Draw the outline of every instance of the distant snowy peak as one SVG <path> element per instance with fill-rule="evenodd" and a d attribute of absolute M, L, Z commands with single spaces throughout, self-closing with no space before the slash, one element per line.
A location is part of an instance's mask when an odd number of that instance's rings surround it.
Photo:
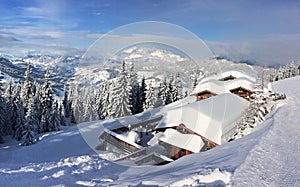
<path fill-rule="evenodd" d="M 24 80 L 24 73 L 29 63 L 31 64 L 32 72 L 32 78 L 37 81 L 41 83 L 43 82 L 44 76 L 46 69 L 49 69 L 51 79 L 53 83 L 56 88 L 63 89 L 64 84 L 68 84 L 69 80 L 73 78 L 75 74 L 75 69 L 78 65 L 80 61 L 80 56 L 55 56 L 43 54 L 31 54 L 24 57 L 7 56 L 5 57 L 2 55 L 0 58 L 0 72 L 2 72 L 0 79 L 1 82 L 4 82 L 10 78 L 15 82 Z"/>
<path fill-rule="evenodd" d="M 147 82 L 152 82 L 152 85 L 159 85 L 159 82 L 165 77 L 170 78 L 178 73 L 179 73 L 185 88 L 191 88 L 193 78 L 198 76 L 199 79 L 202 75 L 207 76 L 218 74 L 220 74 L 225 71 L 236 70 L 244 72 L 251 75 L 256 74 L 256 70 L 251 65 L 236 63 L 227 59 L 223 59 L 215 57 L 199 61 L 192 59 L 185 53 L 177 49 L 164 45 L 148 43 L 150 44 L 138 44 L 121 50 L 107 59 L 97 60 L 91 60 L 87 63 L 83 62 L 76 70 L 75 77 L 75 82 L 80 83 L 99 84 L 107 80 L 114 78 L 118 75 L 118 71 L 116 71 L 119 67 L 122 61 L 124 61 L 129 64 L 133 62 L 139 78 L 145 77 Z M 99 58 L 93 57 L 97 59 Z"/>
<path fill-rule="evenodd" d="M 21 58 L 19 58 L 15 61 L 21 61 L 35 65 L 53 67 L 57 65 L 68 65 L 77 66 L 79 62 L 80 58 L 79 56 L 58 56 L 44 55 L 38 54 L 40 55 L 26 55 L 28 56 Z"/>
<path fill-rule="evenodd" d="M 180 51 L 176 52 L 173 50 L 167 49 L 163 49 L 158 47 L 140 46 L 134 46 L 121 51 L 114 56 L 113 55 L 113 59 L 114 59 L 137 62 L 142 63 L 142 62 L 153 63 L 161 63 L 159 62 L 174 63 L 181 62 L 190 60 L 189 59 L 189 58 L 182 53 Z"/>

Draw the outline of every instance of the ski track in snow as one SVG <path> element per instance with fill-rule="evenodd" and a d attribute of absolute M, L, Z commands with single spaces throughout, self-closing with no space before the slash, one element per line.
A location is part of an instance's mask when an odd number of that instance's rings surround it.
<path fill-rule="evenodd" d="M 268 132 L 263 136 L 259 142 L 251 151 L 247 157 L 245 163 L 238 168 L 236 170 L 232 178 L 234 186 L 300 186 L 300 161 L 299 157 L 300 149 L 300 134 L 299 113 L 296 111 L 300 111 L 300 90 L 299 86 L 300 81 L 300 77 L 296 77 L 289 80 L 285 80 L 284 82 L 279 82 L 274 84 L 274 89 L 281 93 L 285 93 L 287 96 L 286 106 L 279 108 L 279 109 L 274 116 L 273 123 Z M 294 86 L 294 89 L 288 89 L 289 86 Z M 299 84 L 292 84 L 297 83 Z"/>

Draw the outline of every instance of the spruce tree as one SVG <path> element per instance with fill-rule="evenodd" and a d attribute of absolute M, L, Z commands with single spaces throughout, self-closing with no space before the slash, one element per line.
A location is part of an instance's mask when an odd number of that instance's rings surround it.
<path fill-rule="evenodd" d="M 11 120 L 12 128 L 12 133 L 13 137 L 17 138 L 16 137 L 16 129 L 19 117 L 18 115 L 18 111 L 20 107 L 19 105 L 22 105 L 23 108 L 23 103 L 21 101 L 20 96 L 21 86 L 22 85 L 18 84 L 14 87 L 12 97 L 13 104 L 12 107 L 13 107 L 12 110 L 12 122 Z"/>
<path fill-rule="evenodd" d="M 36 131 L 37 133 L 41 133 L 43 132 L 43 128 L 41 123 L 42 113 L 42 104 L 41 99 L 42 101 L 41 87 L 39 83 L 35 82 L 34 85 L 34 91 L 35 89 L 33 100 L 33 111 L 34 109 L 33 118 L 37 121 L 36 124 Z"/>
<path fill-rule="evenodd" d="M 127 78 L 128 76 L 128 83 L 130 87 L 131 85 L 131 87 L 137 84 L 138 82 L 137 74 L 134 66 L 134 65 L 133 61 L 130 65 L 130 69 Z"/>
<path fill-rule="evenodd" d="M 128 74 L 128 78 L 129 90 L 129 101 L 130 109 L 132 114 L 136 114 L 141 112 L 141 93 L 140 95 L 141 88 L 137 80 L 137 74 L 134 68 L 134 63 L 131 63 L 130 70 Z"/>
<path fill-rule="evenodd" d="M 52 106 L 51 113 L 51 115 L 48 129 L 50 130 L 48 131 L 58 131 L 60 126 L 61 118 L 59 111 L 59 109 L 58 102 L 55 100 Z"/>
<path fill-rule="evenodd" d="M 66 104 L 64 107 L 66 106 L 68 113 L 68 118 L 67 118 L 68 120 L 67 123 L 68 121 L 67 125 L 69 125 L 76 124 L 76 120 L 74 114 L 74 107 L 72 97 L 73 92 L 72 91 L 71 86 L 69 86 L 69 94 L 67 95 Z"/>
<path fill-rule="evenodd" d="M 34 106 L 34 102 L 33 98 L 28 102 L 30 107 L 29 108 L 26 113 L 25 120 L 24 128 L 23 129 L 22 133 L 22 137 L 24 140 L 24 142 L 20 145 L 27 146 L 28 146 L 35 143 L 35 130 L 37 125 L 37 121 L 35 118 L 36 114 L 35 113 L 36 111 Z"/>
<path fill-rule="evenodd" d="M 70 114 L 69 105 L 68 106 L 69 102 L 67 88 L 66 84 L 64 87 L 64 97 L 62 103 L 63 107 L 63 111 L 64 121 L 63 119 L 62 121 L 62 125 L 64 125 L 68 123 L 64 120 L 66 119 L 69 118 Z"/>
<path fill-rule="evenodd" d="M 159 91 L 158 96 L 159 96 L 162 103 L 162 105 L 164 105 L 168 104 L 169 100 L 170 102 L 170 97 L 168 89 L 169 89 L 168 86 L 166 78 L 164 77 L 161 82 L 159 87 Z"/>
<path fill-rule="evenodd" d="M 110 100 L 111 102 L 110 86 L 110 84 L 108 83 L 104 83 L 103 90 L 103 95 L 102 108 L 102 112 L 101 112 L 103 116 L 104 119 L 108 119 L 110 118 L 110 114 L 114 112 L 109 112 L 113 109 L 109 108 L 111 107 Z"/>
<path fill-rule="evenodd" d="M 159 88 L 158 86 L 155 96 L 156 94 L 155 107 L 159 107 L 163 105 L 162 94 L 162 85 L 160 82 Z"/>
<path fill-rule="evenodd" d="M 5 109 L 4 111 L 5 107 L 5 101 L 3 97 L 2 96 L 2 92 L 0 95 L 0 143 L 3 143 L 2 135 L 3 137 L 5 134 Z"/>
<path fill-rule="evenodd" d="M 30 105 L 30 100 L 32 96 L 33 98 L 33 90 L 32 92 L 33 85 L 31 79 L 31 72 L 32 74 L 30 63 L 28 63 L 27 69 L 24 76 L 25 80 L 23 84 L 23 86 L 21 94 L 22 100 L 24 107 L 25 114 L 26 113 L 28 109 L 29 111 Z"/>
<path fill-rule="evenodd" d="M 84 105 L 83 122 L 92 121 L 93 119 L 93 113 L 95 112 L 93 108 L 94 106 L 94 95 L 92 90 L 88 88 L 86 88 L 83 94 L 83 96 L 85 99 Z"/>
<path fill-rule="evenodd" d="M 75 122 L 73 123 L 78 123 L 82 122 L 83 112 L 84 107 L 83 105 L 85 98 L 82 97 L 80 93 L 79 85 L 74 85 L 76 86 L 71 87 L 69 93 L 69 105 L 71 105 L 70 109 L 71 108 L 73 112 L 73 115 L 71 115 L 71 121 Z M 76 119 L 75 117 L 76 115 Z"/>
<path fill-rule="evenodd" d="M 140 110 L 141 104 L 141 93 L 140 95 L 141 89 L 139 84 L 136 84 L 132 86 L 130 93 L 130 109 L 132 113 L 132 114 L 136 114 L 141 112 L 141 108 Z"/>
<path fill-rule="evenodd" d="M 97 118 L 95 119 L 101 120 L 105 119 L 104 112 L 103 113 L 104 108 L 103 105 L 104 99 L 104 95 L 103 91 L 105 90 L 105 86 L 102 84 L 99 88 L 96 94 L 95 101 L 96 99 L 95 103 L 95 107 L 94 108 L 96 112 L 97 116 Z"/>
<path fill-rule="evenodd" d="M 14 110 L 14 106 L 13 89 L 14 89 L 12 80 L 10 79 L 6 82 L 5 87 L 4 97 L 5 101 L 5 120 L 6 124 L 5 126 L 4 133 L 8 135 L 12 135 L 13 131 L 13 123 L 15 119 L 13 118 Z"/>
<path fill-rule="evenodd" d="M 63 111 L 64 112 L 60 112 L 63 117 L 62 116 L 61 123 L 63 125 L 67 125 L 67 126 L 73 123 L 75 123 L 74 115 L 72 105 L 71 97 L 72 93 L 71 88 L 69 88 L 69 94 L 65 85 L 64 90 L 64 97 L 62 102 L 62 106 L 64 106 L 59 108 L 62 110 L 63 107 Z"/>
<path fill-rule="evenodd" d="M 44 132 L 48 132 L 53 130 L 50 123 L 51 123 L 51 119 L 52 107 L 54 100 L 52 93 L 52 89 L 50 81 L 50 77 L 49 70 L 47 70 L 45 76 L 44 83 L 41 89 L 41 94 L 42 98 L 41 99 L 42 111 L 41 115 L 42 115 L 41 119 L 41 123 L 43 131 Z"/>
<path fill-rule="evenodd" d="M 178 93 L 177 92 L 176 88 L 174 84 L 174 79 L 172 76 L 168 84 L 167 100 L 166 103 L 167 104 L 171 103 L 177 100 Z"/>
<path fill-rule="evenodd" d="M 252 99 L 250 104 L 250 108 L 252 108 L 254 114 L 255 124 L 258 124 L 264 121 L 264 116 L 266 115 L 267 111 L 265 106 L 264 106 L 266 103 L 266 99 L 264 95 L 263 88 L 263 84 L 262 86 L 261 80 L 262 79 L 258 78 L 254 86 L 253 93 L 251 96 Z"/>
<path fill-rule="evenodd" d="M 127 74 L 125 67 L 125 61 L 123 61 L 121 67 L 120 73 L 120 77 L 117 80 L 115 88 L 113 91 L 113 95 L 114 99 L 113 98 L 114 109 L 114 113 L 115 117 L 119 117 L 126 116 L 131 114 L 129 100 L 129 91 L 126 74 Z"/>
<path fill-rule="evenodd" d="M 146 93 L 147 89 L 146 88 L 147 86 L 145 82 L 145 77 L 143 77 L 142 80 L 140 88 L 140 107 L 139 105 L 140 112 L 143 112 L 143 110 L 146 100 Z"/>
<path fill-rule="evenodd" d="M 15 137 L 17 141 L 21 141 L 21 140 L 23 136 L 23 132 L 25 129 L 25 113 L 23 103 L 20 97 L 18 95 L 15 99 L 16 113 L 16 122 L 14 130 L 14 137 Z"/>
<path fill-rule="evenodd" d="M 148 88 L 146 92 L 146 102 L 145 100 L 144 110 L 146 110 L 151 109 L 155 107 L 155 101 L 156 103 L 154 90 L 151 84 L 151 82 L 148 86 Z"/>
<path fill-rule="evenodd" d="M 179 100 L 183 98 L 183 87 L 180 75 L 180 73 L 177 73 L 176 77 L 175 78 L 175 83 L 176 93 L 176 97 L 174 96 L 172 96 L 176 99 L 174 99 L 175 101 Z"/>

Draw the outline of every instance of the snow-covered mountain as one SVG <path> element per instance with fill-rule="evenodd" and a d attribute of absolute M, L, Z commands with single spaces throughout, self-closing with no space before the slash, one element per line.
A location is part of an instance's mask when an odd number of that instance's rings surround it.
<path fill-rule="evenodd" d="M 26 69 L 29 62 L 31 64 L 32 72 L 32 78 L 40 83 L 43 82 L 44 76 L 46 69 L 50 69 L 50 75 L 52 83 L 53 81 L 54 86 L 58 91 L 63 89 L 64 84 L 68 84 L 71 78 L 73 78 L 76 71 L 75 69 L 78 65 L 80 58 L 79 56 L 56 56 L 36 54 L 37 55 L 28 55 L 22 58 L 18 57 L 8 56 L 10 57 L 0 57 L 0 82 L 4 82 L 10 78 L 16 82 L 24 80 L 24 73 Z"/>
<path fill-rule="evenodd" d="M 120 51 L 107 60 L 97 61 L 96 59 L 85 63 L 85 58 L 78 55 L 76 56 L 58 56 L 46 54 L 30 54 L 24 57 L 4 56 L 0 58 L 0 71 L 18 80 L 23 80 L 23 75 L 26 69 L 27 63 L 31 63 L 33 67 L 33 78 L 41 81 L 47 68 L 49 69 L 53 81 L 60 89 L 65 84 L 72 82 L 83 84 L 88 84 L 93 86 L 97 86 L 103 82 L 118 76 L 119 72 L 120 63 L 124 60 L 129 63 L 134 63 L 140 80 L 144 76 L 149 83 L 151 81 L 153 86 L 158 86 L 160 80 L 164 77 L 169 77 L 180 73 L 184 88 L 191 88 L 193 77 L 199 76 L 199 71 L 208 76 L 214 74 L 219 74 L 223 71 L 234 70 L 238 70 L 250 74 L 256 74 L 256 71 L 261 69 L 261 67 L 240 63 L 236 63 L 227 59 L 214 58 L 198 61 L 192 59 L 182 52 L 176 49 L 166 46 L 154 46 L 147 44 L 149 45 L 139 45 L 126 48 Z M 4 76 L 2 76 L 2 81 L 3 82 Z"/>
<path fill-rule="evenodd" d="M 53 133 L 45 134 L 38 143 L 28 147 L 19 147 L 17 142 L 9 141 L 5 144 L 0 145 L 0 186 L 17 186 L 21 184 L 27 186 L 145 186 L 149 185 L 162 186 L 284 186 L 299 186 L 300 182 L 299 136 L 300 128 L 298 121 L 298 114 L 300 103 L 300 89 L 298 85 L 300 80 L 300 76 L 272 83 L 272 87 L 274 91 L 287 94 L 287 100 L 281 101 L 270 114 L 266 116 L 266 121 L 261 125 L 256 127 L 253 133 L 231 142 L 226 143 L 208 151 L 185 156 L 169 164 L 162 166 L 145 166 L 135 167 L 119 165 L 103 158 L 111 155 L 98 155 L 94 153 L 80 133 L 84 132 L 87 136 L 83 136 L 89 139 L 97 139 L 103 130 L 103 125 L 118 121 L 114 120 L 89 122 L 77 125 L 82 130 L 79 131 L 77 127 L 73 127 Z M 120 118 L 122 122 L 131 118 Z"/>
<path fill-rule="evenodd" d="M 134 63 L 139 79 L 143 77 L 152 82 L 152 85 L 158 85 L 158 82 L 164 77 L 168 78 L 179 73 L 181 77 L 184 87 L 191 88 L 192 82 L 192 78 L 199 75 L 199 69 L 204 75 L 208 76 L 214 74 L 219 74 L 223 71 L 234 70 L 238 70 L 251 75 L 256 74 L 262 67 L 253 66 L 243 63 L 237 63 L 226 59 L 214 58 L 207 59 L 198 61 L 190 58 L 188 55 L 176 49 L 167 46 L 144 44 L 142 45 L 131 46 L 120 51 L 107 60 L 92 60 L 83 58 L 81 62 L 82 62 L 76 70 L 75 80 L 80 83 L 81 81 L 96 84 L 115 77 L 118 75 L 118 71 L 121 63 L 124 59 L 128 63 Z"/>

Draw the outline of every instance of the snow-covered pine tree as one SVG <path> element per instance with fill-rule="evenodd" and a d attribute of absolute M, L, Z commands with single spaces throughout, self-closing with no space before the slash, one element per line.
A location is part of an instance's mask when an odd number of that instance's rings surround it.
<path fill-rule="evenodd" d="M 175 79 L 175 80 L 176 96 L 173 96 L 174 100 L 175 101 L 179 100 L 183 98 L 183 87 L 180 75 L 180 73 L 177 73 Z"/>
<path fill-rule="evenodd" d="M 104 119 L 108 119 L 110 118 L 109 114 L 110 115 L 111 108 L 109 107 L 111 106 L 110 103 L 110 96 L 111 98 L 110 91 L 110 85 L 107 81 L 107 83 L 104 83 L 103 88 L 103 92 L 102 90 L 103 95 L 102 108 L 102 112 L 101 112 L 103 116 Z"/>
<path fill-rule="evenodd" d="M 138 80 L 136 71 L 134 65 L 133 61 L 131 64 L 130 62 L 130 64 L 129 72 L 127 77 L 128 79 L 128 83 L 130 87 L 131 85 L 131 87 L 137 84 L 138 84 Z"/>
<path fill-rule="evenodd" d="M 43 131 L 44 132 L 49 132 L 53 130 L 51 122 L 52 105 L 53 105 L 54 100 L 52 91 L 52 87 L 50 81 L 50 76 L 48 68 L 45 74 L 44 83 L 42 86 L 41 90 L 41 94 L 42 98 L 41 97 L 42 112 L 41 123 Z"/>
<path fill-rule="evenodd" d="M 163 105 L 162 95 L 160 94 L 162 94 L 161 90 L 162 90 L 161 86 L 163 85 L 160 83 L 158 88 L 156 88 L 158 89 L 154 91 L 156 91 L 155 94 L 156 98 L 155 96 L 155 107 L 159 107 Z"/>
<path fill-rule="evenodd" d="M 195 69 L 195 70 L 191 72 L 191 77 L 193 88 L 194 90 L 195 88 L 202 78 L 203 79 L 205 76 L 205 74 L 202 69 Z"/>
<path fill-rule="evenodd" d="M 260 78 L 259 77 L 256 81 L 256 82 L 254 85 L 253 94 L 251 95 L 252 101 L 251 99 L 250 107 L 252 107 L 255 114 L 254 116 L 255 122 L 255 124 L 258 124 L 264 121 L 264 117 L 267 113 L 268 112 L 265 106 L 264 105 L 266 104 L 266 100 L 263 89 L 263 86 Z"/>
<path fill-rule="evenodd" d="M 13 89 L 12 99 L 13 103 L 12 108 L 13 106 L 12 111 L 12 122 L 11 120 L 12 128 L 12 134 L 14 138 L 15 136 L 17 123 L 18 115 L 18 110 L 19 106 L 18 105 L 20 98 L 20 92 L 21 88 L 20 84 L 16 84 Z"/>
<path fill-rule="evenodd" d="M 146 100 L 146 94 L 147 88 L 146 88 L 147 86 L 145 82 L 145 77 L 143 77 L 141 82 L 140 91 L 140 104 L 139 109 L 140 107 L 140 112 L 143 112 L 143 110 Z"/>
<path fill-rule="evenodd" d="M 198 83 L 197 79 L 195 78 L 194 77 L 193 82 L 192 89 L 195 89 Z"/>
<path fill-rule="evenodd" d="M 287 65 L 288 67 L 288 71 L 289 77 L 293 77 L 299 74 L 298 72 L 298 68 L 295 64 L 293 60 L 291 63 Z"/>
<path fill-rule="evenodd" d="M 34 93 L 32 91 L 33 86 L 31 78 L 31 72 L 32 74 L 31 67 L 30 63 L 28 63 L 27 69 L 24 76 L 25 80 L 23 84 L 23 87 L 21 91 L 21 95 L 22 101 L 24 105 L 24 109 L 25 113 L 29 110 L 30 106 L 29 102 Z"/>
<path fill-rule="evenodd" d="M 103 114 L 103 104 L 104 100 L 103 95 L 104 97 L 103 91 L 105 86 L 102 84 L 99 88 L 96 93 L 95 99 L 95 103 L 94 107 L 93 107 L 96 113 L 96 119 L 99 120 L 104 120 L 105 118 Z"/>
<path fill-rule="evenodd" d="M 16 111 L 16 117 L 15 126 L 13 130 L 14 131 L 13 134 L 17 141 L 19 141 L 21 140 L 23 136 L 23 132 L 25 128 L 24 126 L 25 124 L 25 115 L 23 103 L 19 94 L 18 94 L 21 89 L 21 88 L 19 85 L 17 88 L 19 91 L 18 90 L 16 94 L 17 94 L 14 100 L 14 104 L 15 104 L 14 110 Z"/>
<path fill-rule="evenodd" d="M 162 101 L 162 105 L 164 105 L 168 104 L 169 98 L 170 100 L 169 95 L 168 86 L 167 81 L 165 76 L 161 81 L 159 88 L 158 95 L 159 96 L 161 101 Z"/>
<path fill-rule="evenodd" d="M 134 63 L 131 63 L 130 65 L 130 69 L 128 75 L 129 93 L 129 102 L 131 113 L 134 114 L 140 113 L 142 111 L 141 108 L 141 92 L 140 94 L 141 88 L 137 80 L 137 74 L 134 68 Z"/>
<path fill-rule="evenodd" d="M 121 67 L 120 73 L 120 77 L 117 80 L 116 85 L 113 91 L 113 97 L 114 97 L 113 101 L 115 111 L 114 112 L 115 117 L 121 117 L 126 116 L 131 114 L 130 108 L 129 97 L 129 89 L 127 81 L 127 73 L 125 67 L 125 61 L 123 61 Z"/>
<path fill-rule="evenodd" d="M 95 98 L 94 91 L 89 88 L 85 88 L 84 91 L 83 96 L 85 99 L 84 105 L 83 122 L 95 120 L 95 115 L 97 111 L 96 112 L 94 108 L 95 106 Z"/>
<path fill-rule="evenodd" d="M 59 115 L 61 116 L 60 120 L 62 120 L 60 122 L 61 126 L 67 126 L 65 124 L 65 120 L 63 112 L 63 106 L 61 103 L 59 106 Z"/>
<path fill-rule="evenodd" d="M 25 122 L 24 127 L 22 133 L 22 137 L 24 140 L 22 144 L 20 145 L 27 146 L 28 146 L 35 143 L 36 139 L 35 138 L 35 132 L 38 121 L 35 119 L 36 113 L 35 115 L 36 111 L 34 104 L 34 100 L 32 97 L 29 102 L 28 101 L 30 108 L 27 110 L 25 118 Z"/>
<path fill-rule="evenodd" d="M 98 107 L 99 107 L 98 103 L 99 104 L 97 100 L 99 99 L 97 98 L 101 96 L 99 95 L 98 94 L 98 90 L 92 90 L 91 93 L 92 91 L 92 96 L 90 97 L 91 101 L 90 99 L 91 106 L 90 111 L 90 121 L 98 120 L 99 118 Z"/>
<path fill-rule="evenodd" d="M 174 101 L 173 96 L 174 94 L 174 96 L 176 95 L 176 91 L 173 84 L 174 84 L 174 80 L 172 76 L 168 84 L 167 89 L 166 96 L 165 105 L 172 103 Z"/>
<path fill-rule="evenodd" d="M 72 108 L 74 116 L 73 114 L 73 119 L 75 123 L 79 123 L 82 122 L 83 112 L 84 107 L 83 105 L 85 98 L 83 98 L 82 94 L 79 93 L 82 93 L 82 90 L 80 90 L 79 85 L 71 85 L 69 91 L 69 99 L 72 107 L 69 108 Z"/>
<path fill-rule="evenodd" d="M 65 125 L 68 126 L 73 123 L 75 123 L 73 111 L 72 106 L 71 96 L 72 92 L 70 86 L 69 89 L 69 94 L 65 85 L 64 90 L 64 97 L 62 103 L 63 106 L 60 108 L 63 108 L 63 112 L 61 112 L 62 114 L 61 125 Z"/>
<path fill-rule="evenodd" d="M 11 79 L 9 79 L 5 84 L 4 86 L 5 90 L 4 94 L 5 104 L 5 119 L 6 126 L 5 124 L 4 134 L 11 135 L 12 135 L 13 131 L 13 122 L 15 121 L 14 117 L 13 119 L 14 107 L 13 89 L 14 89 L 13 83 Z"/>
<path fill-rule="evenodd" d="M 139 84 L 138 83 L 134 84 L 131 88 L 130 93 L 129 104 L 130 102 L 130 109 L 132 113 L 132 114 L 136 114 L 141 112 L 141 109 L 140 108 L 142 104 L 141 103 L 141 95 L 140 93 L 141 89 Z"/>
<path fill-rule="evenodd" d="M 146 93 L 146 99 L 144 107 L 144 111 L 145 110 L 151 109 L 155 107 L 155 102 L 156 102 L 154 90 L 151 83 L 148 86 Z"/>
<path fill-rule="evenodd" d="M 5 100 L 2 96 L 2 93 L 0 95 L 0 143 L 3 143 L 2 135 L 3 137 L 5 134 L 5 109 L 6 108 L 5 104 Z M 0 91 L 1 93 L 2 91 L 0 89 Z"/>
<path fill-rule="evenodd" d="M 51 113 L 50 121 L 48 129 L 50 130 L 48 131 L 58 131 L 60 128 L 61 117 L 59 111 L 59 106 L 57 100 L 55 100 L 52 106 Z"/>
<path fill-rule="evenodd" d="M 113 80 L 109 85 L 109 95 L 107 103 L 108 104 L 106 109 L 107 115 L 106 119 L 112 119 L 116 117 L 115 111 L 116 113 L 117 102 L 115 96 L 116 98 L 116 94 L 114 92 L 116 88 L 115 89 L 116 85 L 116 84 Z"/>
<path fill-rule="evenodd" d="M 35 89 L 33 100 L 33 111 L 34 109 L 33 118 L 37 121 L 36 124 L 36 129 L 35 129 L 37 133 L 41 133 L 43 132 L 43 128 L 41 123 L 42 113 L 42 105 L 41 98 L 42 100 L 41 89 L 41 85 L 39 83 L 35 82 L 34 83 L 34 91 Z"/>
<path fill-rule="evenodd" d="M 61 125 L 63 126 L 67 125 L 66 123 L 66 119 L 69 115 L 68 106 L 68 96 L 67 87 L 68 86 L 64 85 L 64 96 L 62 100 L 62 105 L 60 107 L 60 113 L 62 117 L 61 121 Z"/>

